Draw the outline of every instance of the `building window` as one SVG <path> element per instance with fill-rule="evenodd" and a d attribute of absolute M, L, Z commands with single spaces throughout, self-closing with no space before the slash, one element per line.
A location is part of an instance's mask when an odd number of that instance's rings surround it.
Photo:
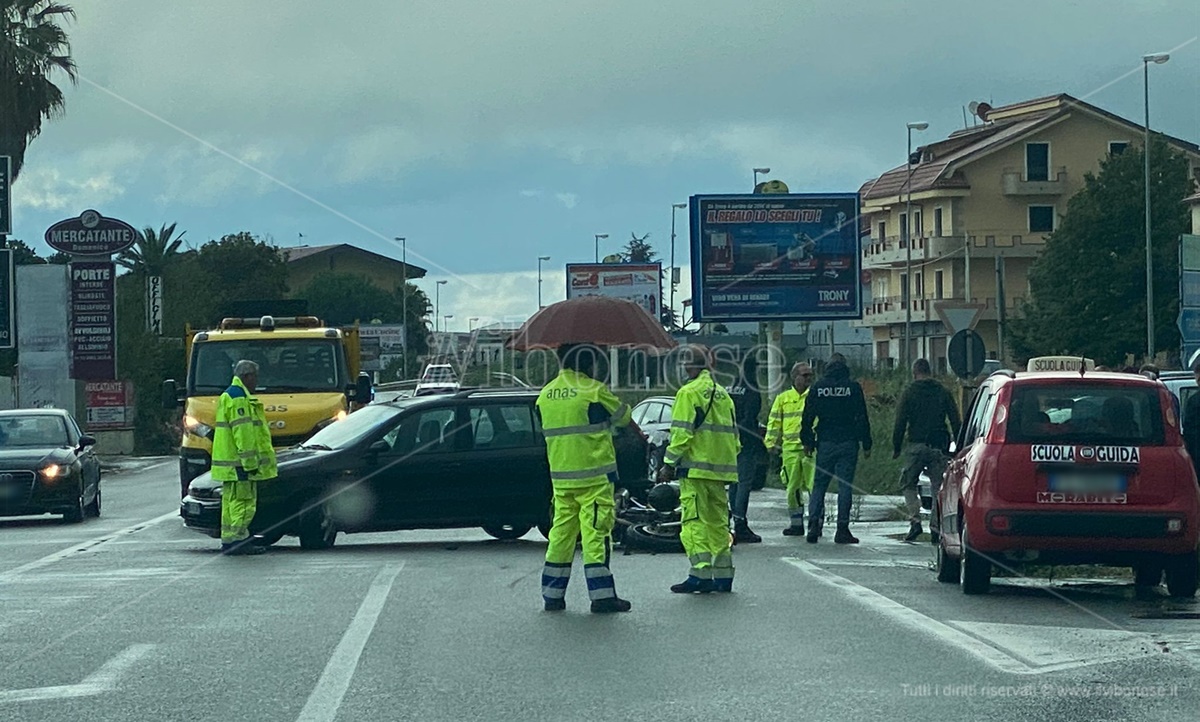
<path fill-rule="evenodd" d="M 923 273 L 919 271 L 915 273 L 914 280 L 914 291 L 916 299 L 920 299 L 924 297 L 923 279 Z"/>
<path fill-rule="evenodd" d="M 901 272 L 900 276 L 901 294 L 901 303 L 907 303 L 909 296 L 909 287 L 907 274 Z"/>
<path fill-rule="evenodd" d="M 1042 143 L 1026 143 L 1026 181 L 1048 181 L 1050 165 L 1050 143 L 1040 142 Z"/>
<path fill-rule="evenodd" d="M 1109 155 L 1114 156 L 1119 155 L 1125 151 L 1129 145 L 1129 141 L 1110 141 L 1108 145 L 1109 149 Z"/>
<path fill-rule="evenodd" d="M 886 222 L 878 222 L 878 241 L 882 242 L 886 241 Z"/>
<path fill-rule="evenodd" d="M 902 241 L 907 240 L 909 231 L 908 226 L 908 219 L 906 213 L 899 213 L 899 223 L 900 237 Z"/>
<path fill-rule="evenodd" d="M 944 298 L 944 272 L 938 269 L 935 273 L 935 298 L 940 300 Z"/>
<path fill-rule="evenodd" d="M 920 238 L 924 237 L 922 211 L 919 209 L 913 209 L 913 230 L 915 237 Z"/>
<path fill-rule="evenodd" d="M 943 237 L 943 209 L 937 206 L 934 210 L 934 230 L 933 235 L 936 237 Z"/>
<path fill-rule="evenodd" d="M 1054 231 L 1054 226 L 1055 206 L 1046 206 L 1032 205 L 1028 207 L 1028 217 L 1029 231 L 1032 233 L 1048 233 Z"/>

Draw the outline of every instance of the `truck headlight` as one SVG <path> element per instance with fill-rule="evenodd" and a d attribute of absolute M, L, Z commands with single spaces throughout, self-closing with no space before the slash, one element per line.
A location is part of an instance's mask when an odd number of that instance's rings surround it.
<path fill-rule="evenodd" d="M 201 422 L 193 416 L 187 415 L 184 419 L 184 425 L 187 432 L 197 437 L 211 439 L 213 436 L 213 428 L 210 426 Z"/>

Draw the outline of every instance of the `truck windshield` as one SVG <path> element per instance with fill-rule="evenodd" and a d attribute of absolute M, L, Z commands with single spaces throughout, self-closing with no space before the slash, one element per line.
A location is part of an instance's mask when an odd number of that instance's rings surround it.
<path fill-rule="evenodd" d="M 219 394 L 230 384 L 234 364 L 243 358 L 259 364 L 258 393 L 276 393 L 341 391 L 348 382 L 340 348 L 333 340 L 282 338 L 242 340 L 198 343 L 194 345 L 189 380 L 189 394 Z"/>

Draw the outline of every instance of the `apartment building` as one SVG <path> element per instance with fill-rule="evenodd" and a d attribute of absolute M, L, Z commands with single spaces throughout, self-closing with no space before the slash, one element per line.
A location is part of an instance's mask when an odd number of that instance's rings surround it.
<path fill-rule="evenodd" d="M 1103 158 L 1142 144 L 1143 126 L 1063 93 L 996 108 L 981 105 L 975 125 L 914 149 L 912 164 L 894 168 L 861 187 L 862 213 L 872 232 L 862 247 L 864 266 L 870 278 L 872 300 L 859 324 L 872 330 L 875 362 L 890 365 L 901 361 L 906 317 L 911 318 L 910 358 L 925 357 L 944 370 L 950 333 L 937 314 L 938 305 L 976 304 L 983 308 L 975 329 L 984 338 L 989 359 L 1004 355 L 1002 319 L 1014 318 L 1029 295 L 1028 270 L 1065 213 L 1068 200 L 1083 187 L 1085 173 L 1098 173 Z M 1190 157 L 1193 174 L 1200 179 L 1200 146 L 1170 137 L 1167 142 Z M 911 282 L 905 269 L 911 267 Z"/>

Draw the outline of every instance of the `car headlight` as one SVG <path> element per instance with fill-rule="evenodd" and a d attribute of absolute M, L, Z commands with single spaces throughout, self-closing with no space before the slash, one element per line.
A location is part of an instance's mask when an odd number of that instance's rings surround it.
<path fill-rule="evenodd" d="M 214 429 L 210 426 L 201 422 L 193 416 L 187 415 L 184 419 L 184 425 L 187 432 L 198 437 L 211 439 L 213 436 Z"/>
<path fill-rule="evenodd" d="M 53 480 L 63 475 L 65 471 L 60 465 L 51 463 L 45 466 L 40 470 L 41 475 L 48 480 Z"/>
<path fill-rule="evenodd" d="M 340 421 L 346 418 L 348 414 L 345 410 L 340 410 L 333 416 L 317 423 L 315 427 L 316 430 L 320 430 L 338 421 Z"/>

